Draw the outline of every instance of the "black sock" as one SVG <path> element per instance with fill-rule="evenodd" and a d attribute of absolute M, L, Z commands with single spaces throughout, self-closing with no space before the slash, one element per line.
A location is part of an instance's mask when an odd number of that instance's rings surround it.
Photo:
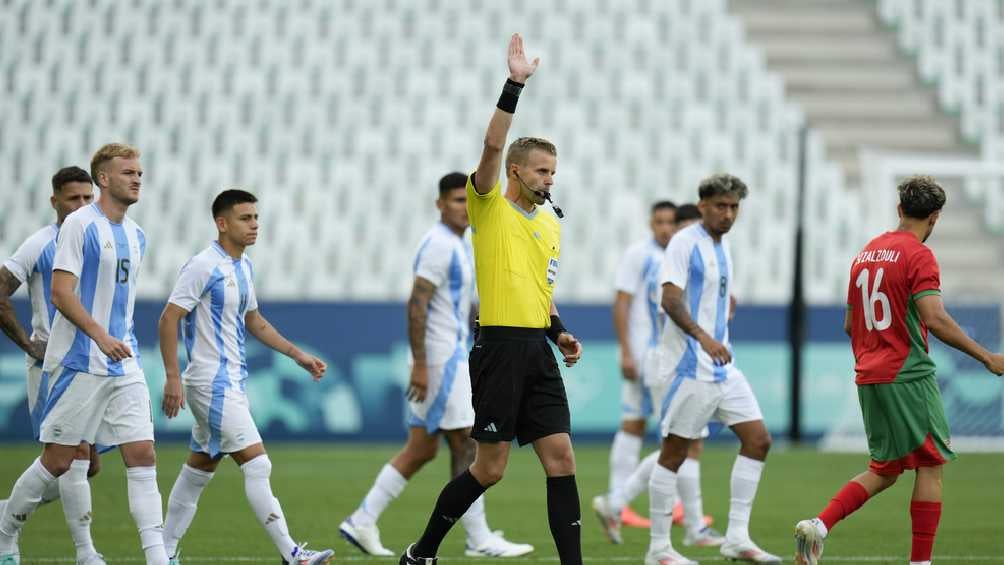
<path fill-rule="evenodd" d="M 422 536 L 418 541 L 413 551 L 413 557 L 435 557 L 440 544 L 454 524 L 469 508 L 474 501 L 485 492 L 486 488 L 481 485 L 471 474 L 469 470 L 465 470 L 445 486 L 438 499 L 435 507 Z"/>
<path fill-rule="evenodd" d="M 574 475 L 547 478 L 547 496 L 548 518 L 551 532 L 557 548 L 561 565 L 582 565 L 581 540 L 581 521 L 580 504 L 576 482 Z"/>

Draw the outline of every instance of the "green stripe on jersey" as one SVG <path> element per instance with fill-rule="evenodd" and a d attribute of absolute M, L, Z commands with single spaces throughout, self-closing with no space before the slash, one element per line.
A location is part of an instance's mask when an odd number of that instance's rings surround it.
<path fill-rule="evenodd" d="M 921 327 L 919 312 L 916 305 L 916 300 L 925 296 L 941 293 L 936 290 L 929 290 L 917 293 L 908 300 L 906 324 L 910 343 L 909 353 L 897 375 L 894 382 L 908 382 L 934 374 L 936 367 L 927 351 Z"/>

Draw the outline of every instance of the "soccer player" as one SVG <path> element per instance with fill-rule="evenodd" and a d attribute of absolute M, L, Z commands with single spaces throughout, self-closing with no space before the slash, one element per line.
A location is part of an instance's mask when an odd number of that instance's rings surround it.
<path fill-rule="evenodd" d="M 252 510 L 285 561 L 297 565 L 327 564 L 333 555 L 333 550 L 311 551 L 291 539 L 282 508 L 272 492 L 269 479 L 272 466 L 250 412 L 245 386 L 248 375 L 244 340 L 248 332 L 266 346 L 291 358 L 317 381 L 324 375 L 326 364 L 287 341 L 259 311 L 254 285 L 252 262 L 243 252 L 256 242 L 259 224 L 255 196 L 243 190 L 224 190 L 215 198 L 211 209 L 219 238 L 184 265 L 159 321 L 158 330 L 166 377 L 162 410 L 169 419 L 175 417 L 186 402 L 195 419 L 187 462 L 183 465 L 170 494 L 164 539 L 172 564 L 178 564 L 177 546 L 194 518 L 199 498 L 225 454 L 237 462 L 244 477 L 245 493 Z M 181 322 L 189 362 L 184 373 L 184 388 L 178 362 L 178 328 Z"/>
<path fill-rule="evenodd" d="M 645 373 L 650 372 L 666 320 L 661 307 L 661 291 L 659 275 L 665 248 L 674 233 L 700 220 L 700 211 L 696 205 L 687 203 L 678 208 L 664 200 L 653 205 L 651 221 L 653 236 L 635 244 L 629 248 L 619 267 L 614 312 L 615 325 L 621 346 L 621 366 L 625 381 L 622 390 L 623 422 L 614 442 L 610 457 L 611 479 L 608 494 L 595 497 L 592 504 L 607 537 L 615 544 L 622 544 L 621 523 L 648 528 L 651 524 L 630 512 L 629 502 L 646 490 L 659 453 L 655 451 L 638 464 L 638 460 L 647 417 L 661 413 L 661 406 L 652 404 L 653 393 L 646 381 L 658 381 Z M 711 527 L 711 516 L 704 516 L 700 484 L 700 457 L 704 440 L 698 439 L 691 442 L 686 459 L 680 468 L 677 487 L 680 500 L 674 507 L 673 521 L 686 527 L 684 546 L 720 546 L 725 541 L 723 536 Z M 656 389 L 655 396 L 663 396 Z"/>
<path fill-rule="evenodd" d="M 399 560 L 402 565 L 435 565 L 439 545 L 454 523 L 486 489 L 501 480 L 514 438 L 522 445 L 532 443 L 547 476 L 547 503 L 550 528 L 562 565 L 581 565 L 581 525 L 574 456 L 570 436 L 570 416 L 563 381 L 547 338 L 556 343 L 570 367 L 581 357 L 581 345 L 562 325 L 552 299 L 560 255 L 560 227 L 555 217 L 539 207 L 548 199 L 556 166 L 555 145 L 540 138 L 519 138 L 511 144 L 505 157 L 506 192 L 498 179 L 507 135 L 523 85 L 536 69 L 539 61 L 527 62 L 521 37 L 517 34 L 510 40 L 508 56 L 509 76 L 487 130 L 480 163 L 466 184 L 480 306 L 480 332 L 469 357 L 475 419 L 471 437 L 478 442 L 474 463 L 443 488 L 420 541 L 409 546 Z"/>
<path fill-rule="evenodd" d="M 118 446 L 127 470 L 129 506 L 149 565 L 165 565 L 168 561 L 162 538 L 162 500 L 157 486 L 150 396 L 138 355 L 138 344 L 133 329 L 133 311 L 138 273 L 146 251 L 146 237 L 138 225 L 125 214 L 128 208 L 139 200 L 142 174 L 139 151 L 127 145 L 115 143 L 102 146 L 91 159 L 91 176 L 102 192 L 98 201 L 67 216 L 59 231 L 53 262 L 51 298 L 56 310 L 43 364 L 42 381 L 49 384 L 40 427 L 40 441 L 44 444 L 42 455 L 17 479 L 0 522 L 0 564 L 20 563 L 16 535 L 52 483 L 70 469 L 82 443 Z"/>
<path fill-rule="evenodd" d="M 394 554 L 382 546 L 376 523 L 384 509 L 403 492 L 408 480 L 436 455 L 441 435 L 445 437 L 451 451 L 451 478 L 462 473 L 474 462 L 475 442 L 469 437 L 474 418 L 469 370 L 466 356 L 474 291 L 474 268 L 471 246 L 463 237 L 469 224 L 467 212 L 466 175 L 455 171 L 440 179 L 437 205 L 441 219 L 421 240 L 414 263 L 414 284 L 408 304 L 408 330 L 413 360 L 408 393 L 410 411 L 408 440 L 402 450 L 385 465 L 359 507 L 340 527 L 340 534 L 366 554 L 388 556 Z M 532 552 L 534 546 L 509 542 L 489 528 L 485 515 L 484 499 L 481 495 L 460 519 L 467 533 L 466 556 L 471 557 L 515 557 Z"/>
<path fill-rule="evenodd" d="M 659 377 L 673 377 L 663 401 L 664 410 L 661 426 L 662 444 L 660 457 L 652 472 L 649 487 L 652 528 L 650 546 L 644 562 L 648 565 L 676 565 L 694 563 L 673 550 L 670 538 L 670 520 L 678 482 L 678 475 L 692 442 L 700 437 L 710 420 L 714 419 L 730 427 L 742 444 L 731 475 L 731 501 L 726 540 L 719 550 L 724 557 L 759 562 L 780 562 L 780 558 L 763 551 L 749 538 L 748 525 L 754 499 L 771 441 L 757 401 L 745 377 L 733 362 L 728 329 L 728 319 L 731 310 L 732 260 L 726 236 L 737 219 L 741 200 L 747 196 L 748 189 L 740 179 L 725 173 L 702 180 L 698 190 L 703 220 L 675 234 L 667 247 L 662 268 L 662 304 L 672 321 L 665 329 L 659 354 Z"/>
<path fill-rule="evenodd" d="M 870 467 L 847 483 L 815 519 L 799 521 L 795 530 L 797 564 L 816 564 L 823 551 L 823 541 L 836 524 L 862 506 L 867 500 L 893 485 L 905 470 L 916 469 L 913 492 L 909 509 L 912 521 L 911 564 L 929 564 L 942 508 L 943 465 L 956 458 L 950 447 L 950 434 L 936 377 L 936 367 L 928 352 L 928 330 L 943 342 L 982 362 L 989 372 L 999 376 L 1004 372 L 1004 356 L 991 353 L 966 335 L 945 309 L 940 291 L 940 270 L 933 253 L 924 243 L 931 235 L 947 199 L 944 190 L 931 177 L 920 176 L 907 179 L 899 185 L 898 228 L 872 239 L 852 261 L 844 330 L 850 337 L 855 360 L 855 379 L 870 451 Z"/>
<path fill-rule="evenodd" d="M 78 166 L 61 168 L 52 178 L 52 194 L 50 202 L 56 212 L 56 223 L 47 225 L 30 236 L 0 268 L 0 327 L 11 340 L 26 353 L 28 408 L 35 440 L 39 440 L 39 428 L 49 387 L 42 380 L 42 364 L 49 335 L 51 322 L 56 312 L 48 291 L 51 287 L 53 260 L 59 228 L 69 214 L 91 203 L 94 196 L 91 176 Z M 104 561 L 94 547 L 91 535 L 92 503 L 88 478 L 97 474 L 100 464 L 97 452 L 88 442 L 81 442 L 68 471 L 50 485 L 41 498 L 42 503 L 50 502 L 61 497 L 64 513 L 76 550 L 77 564 L 102 565 Z M 28 336 L 18 320 L 9 299 L 22 284 L 26 284 L 32 309 L 32 335 Z M 1 510 L 6 501 L 0 501 Z"/>

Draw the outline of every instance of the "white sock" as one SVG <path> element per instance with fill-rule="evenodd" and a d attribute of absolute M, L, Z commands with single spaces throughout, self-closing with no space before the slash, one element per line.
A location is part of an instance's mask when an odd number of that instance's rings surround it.
<path fill-rule="evenodd" d="M 475 500 L 460 520 L 467 534 L 467 544 L 473 548 L 477 548 L 484 544 L 492 534 L 487 522 L 486 516 L 484 494 Z"/>
<path fill-rule="evenodd" d="M 676 492 L 677 482 L 677 474 L 660 465 L 655 465 L 652 472 L 649 486 L 651 527 L 650 532 L 650 551 L 657 551 L 672 547 L 670 536 L 670 529 L 672 525 L 672 515 Z"/>
<path fill-rule="evenodd" d="M 698 460 L 687 458 L 681 465 L 677 472 L 678 479 L 677 484 L 677 492 L 684 509 L 684 525 L 689 533 L 699 533 L 704 527 L 703 507 L 700 483 L 700 464 Z"/>
<path fill-rule="evenodd" d="M 87 475 L 90 465 L 90 460 L 74 460 L 71 464 L 69 470 L 56 481 L 58 485 L 64 514 L 76 549 L 77 560 L 82 559 L 96 553 L 91 536 L 92 508 L 91 492 Z"/>
<path fill-rule="evenodd" d="M 36 458 L 34 462 L 25 470 L 15 483 L 7 502 L 4 513 L 0 518 L 0 553 L 7 552 L 13 550 L 18 535 L 24 523 L 41 502 L 42 495 L 50 484 L 55 483 L 56 479 L 41 463 L 40 459 Z M 13 516 L 18 516 L 21 520 L 15 520 Z"/>
<path fill-rule="evenodd" d="M 731 479 L 731 497 L 728 528 L 726 535 L 727 540 L 731 542 L 742 542 L 750 539 L 748 528 L 753 503 L 764 466 L 764 462 L 738 455 L 732 470 Z"/>
<path fill-rule="evenodd" d="M 636 468 L 643 442 L 641 437 L 619 430 L 615 436 L 611 448 L 609 459 L 610 471 L 609 488 L 611 492 L 624 483 Z"/>
<path fill-rule="evenodd" d="M 55 481 L 48 484 L 41 497 L 40 505 L 48 504 L 60 499 L 60 494 L 59 481 Z"/>
<path fill-rule="evenodd" d="M 130 512 L 138 529 L 142 547 L 146 557 L 147 565 L 167 565 L 168 557 L 164 548 L 163 535 L 163 522 L 162 499 L 156 479 L 156 466 L 127 468 L 128 495 Z"/>
<path fill-rule="evenodd" d="M 363 525 L 372 525 L 376 523 L 382 513 L 393 500 L 400 496 L 407 484 L 407 479 L 395 468 L 387 462 L 382 468 L 369 492 L 367 493 L 358 509 L 352 514 L 351 519 L 354 524 Z"/>
<path fill-rule="evenodd" d="M 642 493 L 648 490 L 652 473 L 660 454 L 658 450 L 643 459 L 636 467 L 627 480 L 612 491 L 609 496 L 609 505 L 618 515 L 622 509 Z"/>
<path fill-rule="evenodd" d="M 247 462 L 239 467 L 245 476 L 245 493 L 254 513 L 276 546 L 282 556 L 292 561 L 292 551 L 297 547 L 288 532 L 288 527 L 281 507 L 278 500 L 273 496 L 269 479 L 272 467 L 269 457 L 263 454 Z"/>
<path fill-rule="evenodd" d="M 203 490 L 213 477 L 215 473 L 199 470 L 183 464 L 169 496 L 168 510 L 164 528 L 164 540 L 165 550 L 170 558 L 176 555 L 178 543 L 185 534 L 196 514 L 198 501 Z"/>

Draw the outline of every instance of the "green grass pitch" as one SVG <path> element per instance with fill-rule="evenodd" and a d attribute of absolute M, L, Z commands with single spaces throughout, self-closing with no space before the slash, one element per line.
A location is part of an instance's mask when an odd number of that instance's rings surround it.
<path fill-rule="evenodd" d="M 326 444 L 270 444 L 273 489 L 283 505 L 296 541 L 309 541 L 312 548 L 335 547 L 337 560 L 355 563 L 396 563 L 396 559 L 365 558 L 337 536 L 338 523 L 354 509 L 383 464 L 397 447 Z M 814 515 L 845 481 L 865 467 L 864 456 L 823 454 L 803 449 L 776 449 L 769 460 L 754 508 L 751 535 L 761 546 L 790 560 L 793 553 L 792 530 L 796 520 Z M 1004 563 L 1004 535 L 1000 510 L 1004 504 L 1004 489 L 1000 488 L 1004 455 L 965 455 L 945 469 L 945 508 L 935 548 L 935 563 Z M 233 462 L 225 461 L 202 497 L 198 513 L 182 545 L 183 563 L 280 563 L 275 549 L 251 514 L 243 493 L 242 477 Z M 440 549 L 444 563 L 489 562 L 557 562 L 546 520 L 544 479 L 531 449 L 514 450 L 507 477 L 487 495 L 488 522 L 495 529 L 502 529 L 511 540 L 533 543 L 538 549 L 527 558 L 510 560 L 471 559 L 463 556 L 463 532 L 458 525 Z M 909 500 L 913 476 L 907 473 L 899 483 L 836 528 L 826 545 L 825 562 L 907 563 L 910 544 Z M 123 465 L 116 451 L 105 456 L 103 471 L 92 482 L 95 518 L 93 533 L 96 545 L 110 563 L 142 563 L 138 537 L 128 510 Z M 577 449 L 579 483 L 583 512 L 583 550 L 587 563 L 641 563 L 648 542 L 648 530 L 627 529 L 623 546 L 612 546 L 603 538 L 590 509 L 590 499 L 605 488 L 607 477 L 607 446 L 585 445 Z M 396 552 L 418 537 L 447 474 L 448 453 L 443 448 L 438 459 L 426 467 L 384 514 L 380 523 L 384 544 Z M 73 551 L 58 502 L 38 509 L 20 538 L 23 564 L 72 562 Z M 729 475 L 736 447 L 721 443 L 708 448 L 702 462 L 704 507 L 722 529 L 727 520 Z M 38 451 L 37 445 L 3 445 L 0 461 L 0 490 L 6 492 Z M 166 444 L 159 447 L 159 482 L 165 503 L 186 451 L 182 445 Z M 677 547 L 694 560 L 723 561 L 714 549 L 683 548 L 679 529 L 673 529 Z M 640 499 L 634 506 L 647 515 L 647 499 Z"/>

